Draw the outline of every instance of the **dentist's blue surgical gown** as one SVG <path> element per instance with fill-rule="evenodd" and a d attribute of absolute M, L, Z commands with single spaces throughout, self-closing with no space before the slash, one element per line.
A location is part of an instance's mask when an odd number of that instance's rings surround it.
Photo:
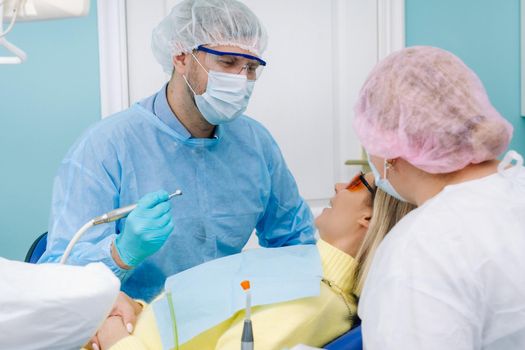
<path fill-rule="evenodd" d="M 297 186 L 274 139 L 262 125 L 244 115 L 233 122 L 216 127 L 215 138 L 194 139 L 175 116 L 168 105 L 165 86 L 160 92 L 109 118 L 103 120 L 92 127 L 79 139 L 65 157 L 55 178 L 47 249 L 39 262 L 58 261 L 74 233 L 88 220 L 112 209 L 137 202 L 144 194 L 161 189 L 171 192 L 181 188 L 183 196 L 172 199 L 172 212 L 175 224 L 174 230 L 162 248 L 133 270 L 124 270 L 116 265 L 110 254 L 110 247 L 116 235 L 123 231 L 125 218 L 114 223 L 92 227 L 76 245 L 67 261 L 71 264 L 85 265 L 90 262 L 103 261 L 122 281 L 122 290 L 133 297 L 149 301 L 162 291 L 166 277 L 212 259 L 240 252 L 255 228 L 261 246 L 272 247 L 314 243 L 312 213 L 298 192 Z"/>

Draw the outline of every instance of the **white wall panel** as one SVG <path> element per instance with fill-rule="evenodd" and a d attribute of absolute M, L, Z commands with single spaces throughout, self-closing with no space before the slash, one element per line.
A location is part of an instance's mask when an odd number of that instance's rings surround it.
<path fill-rule="evenodd" d="M 153 55 L 151 47 L 151 41 L 152 31 L 165 15 L 165 1 L 157 0 L 127 0 L 127 6 L 126 10 L 127 16 L 128 47 L 129 85 L 130 103 L 133 103 L 158 91 L 160 88 L 169 78 L 162 70 L 161 66 L 157 63 Z"/>
<path fill-rule="evenodd" d="M 262 77 L 258 82 L 247 114 L 262 122 L 271 132 L 279 144 L 305 198 L 312 200 L 327 199 L 332 192 L 334 176 L 334 101 L 335 88 L 333 71 L 331 66 L 334 54 L 334 46 L 332 26 L 334 2 L 323 0 L 298 0 L 278 1 L 248 0 L 244 2 L 261 18 L 267 29 L 270 40 L 264 56 L 268 63 Z"/>

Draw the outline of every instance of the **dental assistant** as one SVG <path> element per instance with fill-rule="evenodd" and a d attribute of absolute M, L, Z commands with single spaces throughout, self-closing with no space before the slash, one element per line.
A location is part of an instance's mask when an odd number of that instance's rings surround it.
<path fill-rule="evenodd" d="M 272 247 L 314 243 L 311 211 L 299 194 L 297 186 L 274 139 L 262 125 L 244 114 L 257 79 L 267 63 L 261 58 L 267 43 L 266 32 L 256 15 L 238 0 L 187 0 L 179 3 L 153 32 L 152 45 L 154 55 L 171 78 L 158 92 L 127 109 L 94 125 L 77 142 L 63 160 L 55 180 L 47 250 L 40 262 L 57 261 L 76 230 L 92 217 L 115 208 L 140 201 L 138 207 L 128 218 L 106 226 L 98 226 L 89 231 L 76 246 L 69 259 L 70 263 L 81 265 L 101 260 L 122 280 L 122 290 L 133 297 L 149 301 L 162 291 L 166 277 L 212 259 L 240 252 L 255 228 L 261 246 Z M 160 189 L 170 191 L 181 189 L 185 195 L 167 202 L 167 192 L 149 193 Z"/>
<path fill-rule="evenodd" d="M 444 50 L 432 47 L 411 47 L 392 54 L 376 66 L 363 87 L 356 106 L 354 124 L 358 137 L 369 155 L 369 163 L 375 174 L 377 186 L 399 199 L 418 206 L 395 226 L 382 242 L 374 256 L 359 304 L 359 314 L 362 320 L 364 347 L 368 350 L 438 350 L 520 350 L 525 348 L 525 170 L 522 156 L 513 151 L 508 151 L 501 162 L 496 158 L 507 149 L 512 136 L 512 127 L 492 105 L 480 80 L 459 58 Z"/>

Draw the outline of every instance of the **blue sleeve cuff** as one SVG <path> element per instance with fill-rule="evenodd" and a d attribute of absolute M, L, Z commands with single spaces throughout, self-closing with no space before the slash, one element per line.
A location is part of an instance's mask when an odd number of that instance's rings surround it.
<path fill-rule="evenodd" d="M 120 279 L 122 283 L 132 274 L 133 269 L 128 270 L 124 269 L 117 265 L 117 264 L 111 255 L 111 247 L 116 236 L 116 234 L 113 234 L 103 240 L 100 244 L 99 248 L 104 252 L 103 256 L 101 260 L 105 265 L 109 267 L 114 274 Z"/>

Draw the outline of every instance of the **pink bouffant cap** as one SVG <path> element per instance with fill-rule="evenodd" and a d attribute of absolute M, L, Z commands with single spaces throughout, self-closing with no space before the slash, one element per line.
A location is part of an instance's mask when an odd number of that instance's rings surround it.
<path fill-rule="evenodd" d="M 433 47 L 420 46 L 407 48 L 394 53 L 383 60 L 374 68 L 361 90 L 355 109 L 354 127 L 363 146 L 369 154 L 389 159 L 401 157 L 419 169 L 431 173 L 449 173 L 462 169 L 468 165 L 494 159 L 507 148 L 511 138 L 513 129 L 510 123 L 493 107 L 478 76 L 457 57 L 448 51 Z"/>

